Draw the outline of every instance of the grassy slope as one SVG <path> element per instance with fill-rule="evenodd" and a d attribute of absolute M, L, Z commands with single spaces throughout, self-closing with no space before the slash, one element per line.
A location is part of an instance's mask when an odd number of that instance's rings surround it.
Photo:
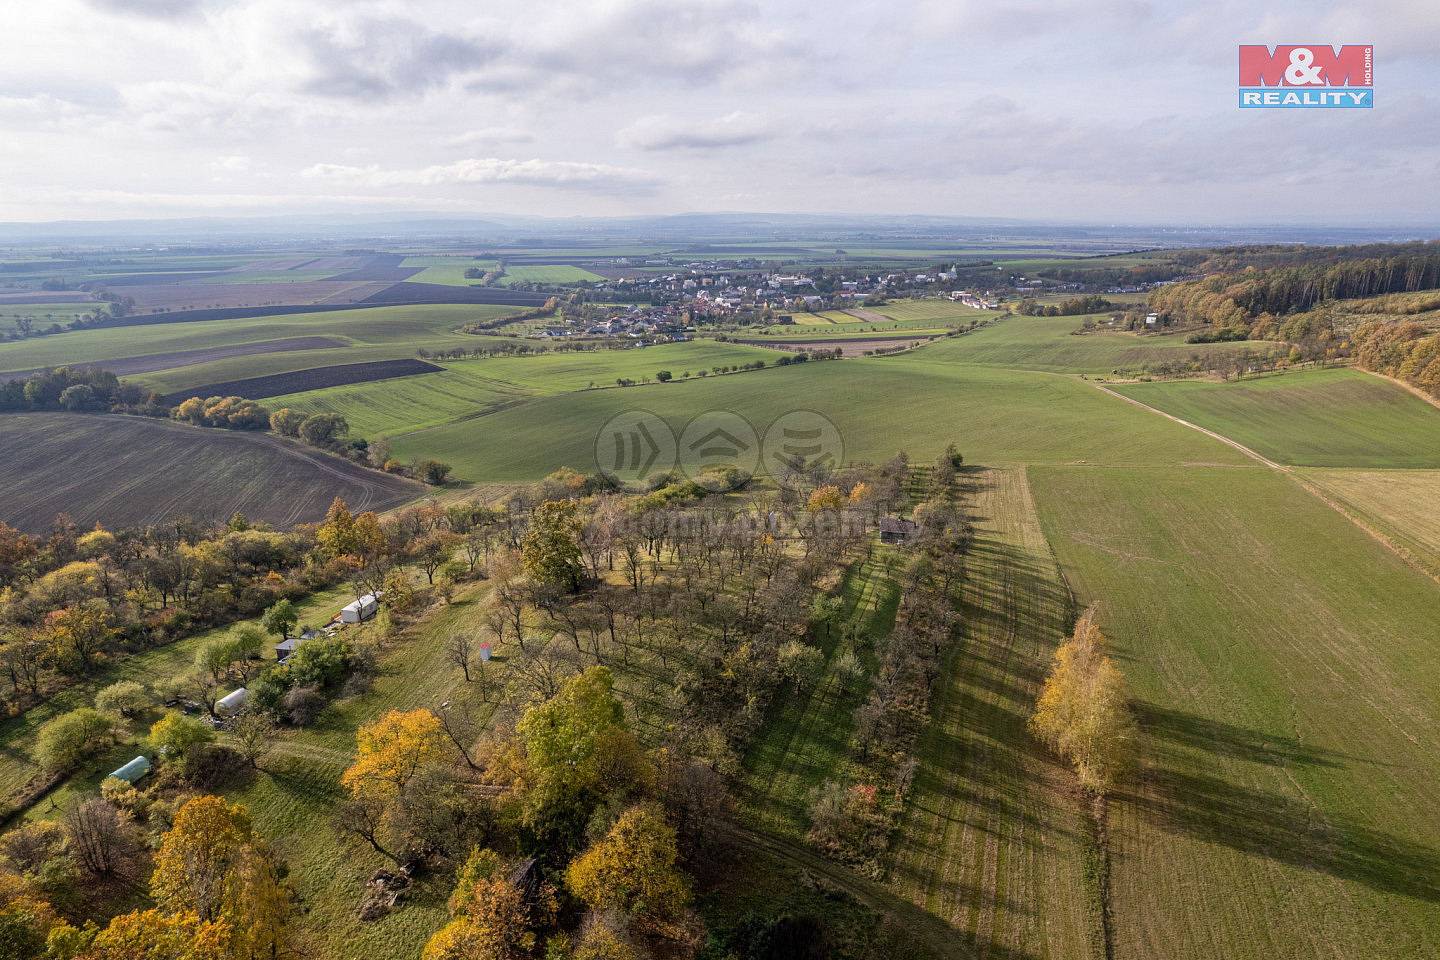
<path fill-rule="evenodd" d="M 1268 344 L 1187 344 L 1178 336 L 1152 336 L 1110 331 L 1079 336 L 1073 334 L 1085 318 L 1078 316 L 1044 318 L 1015 316 L 1003 318 L 986 328 L 926 348 L 926 356 L 963 363 L 1106 376 L 1113 370 L 1138 370 L 1148 363 L 1187 361 L 1193 356 L 1220 356 L 1245 350 L 1264 351 Z"/>
<path fill-rule="evenodd" d="M 145 355 L 304 336 L 330 336 L 357 347 L 376 346 L 388 348 L 378 356 L 352 354 L 350 350 L 265 355 L 188 368 L 179 379 L 152 373 L 138 379 L 159 389 L 176 389 L 188 385 L 340 362 L 413 356 L 417 346 L 434 350 L 482 345 L 484 339 L 454 332 L 463 324 L 516 312 L 519 308 L 488 305 L 436 305 L 432 306 L 390 307 L 232 320 L 146 325 L 75 331 L 37 339 L 0 344 L 0 370 L 22 370 L 66 363 L 99 362 L 112 358 Z M 311 354 L 329 357 L 318 363 Z"/>
<path fill-rule="evenodd" d="M 1212 460 L 1237 463 L 1241 456 L 1199 436 L 1176 441 L 1177 434 L 1151 412 L 1105 397 L 1081 382 L 1047 375 L 964 367 L 925 359 L 928 347 L 909 358 L 814 363 L 696 381 L 580 393 L 548 398 L 475 420 L 395 439 L 395 449 L 403 460 L 413 455 L 437 456 L 452 464 L 457 475 L 472 480 L 514 480 L 540 477 L 563 465 L 593 470 L 595 434 L 609 418 L 627 409 L 650 409 L 665 417 L 678 432 L 690 418 L 708 410 L 739 410 L 760 432 L 784 412 L 801 408 L 817 410 L 835 422 L 844 437 L 847 459 L 881 462 L 903 448 L 918 462 L 933 458 L 953 439 L 971 462 L 1065 462 L 1081 459 L 1105 462 Z"/>
<path fill-rule="evenodd" d="M 706 340 L 619 351 L 605 350 L 592 353 L 554 353 L 524 357 L 502 357 L 442 362 L 444 373 L 286 395 L 265 401 L 271 409 L 288 406 L 308 412 L 342 411 L 355 434 L 372 437 L 381 432 L 394 433 L 418 430 L 469 418 L 517 400 L 585 389 L 591 385 L 610 386 L 620 377 L 653 379 L 660 369 L 669 369 L 678 379 L 684 372 L 747 363 L 761 358 L 771 362 L 777 355 L 768 350 Z"/>
<path fill-rule="evenodd" d="M 225 628 L 205 632 L 115 661 L 98 670 L 91 678 L 67 688 L 19 716 L 5 718 L 0 727 L 0 799 L 7 800 L 12 793 L 39 771 L 29 753 L 39 726 L 63 712 L 92 704 L 96 692 L 119 680 L 133 680 L 149 686 L 160 680 L 190 673 L 196 653 L 208 640 L 229 630 Z M 31 818 L 53 816 L 55 808 L 64 808 L 74 797 L 95 795 L 103 777 L 136 755 L 140 748 L 134 738 L 122 737 L 122 742 L 87 765 L 30 812 Z M 326 623 L 338 609 L 354 597 L 347 585 L 312 595 L 297 604 L 302 624 Z M 158 710 L 130 724 L 136 737 L 147 734 L 150 723 L 162 716 Z"/>
<path fill-rule="evenodd" d="M 1349 369 L 1301 371 L 1229 383 L 1180 382 L 1115 384 L 1115 391 L 1222 434 L 1279 463 L 1313 466 L 1440 468 L 1440 411 L 1392 383 Z"/>
<path fill-rule="evenodd" d="M 1062 767 L 1035 747 L 1025 729 L 1025 717 L 1056 644 L 1068 628 L 1069 600 L 1042 535 L 1022 466 L 968 470 L 977 528 L 962 610 L 963 640 L 951 654 L 936 690 L 931 722 L 919 744 L 919 768 L 902 830 L 896 841 L 889 882 L 898 892 L 954 925 L 983 956 L 1078 958 L 1093 955 L 1094 918 L 1088 915 L 1083 871 L 1084 815 L 1067 797 L 1070 781 Z"/>
<path fill-rule="evenodd" d="M 1411 957 L 1440 952 L 1440 804 L 1432 787 L 1440 761 L 1440 671 L 1427 630 L 1440 608 L 1436 585 L 1286 478 L 1264 468 L 1112 469 L 1046 467 L 1029 470 L 1045 530 L 1082 603 L 1095 600 L 1142 708 L 1144 775 L 1111 803 L 1115 957 Z"/>

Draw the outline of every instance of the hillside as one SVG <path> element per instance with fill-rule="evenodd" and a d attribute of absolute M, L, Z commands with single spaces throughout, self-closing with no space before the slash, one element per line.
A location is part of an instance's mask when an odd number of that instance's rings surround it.
<path fill-rule="evenodd" d="M 0 520 L 25 532 L 42 533 L 61 511 L 84 528 L 99 522 L 111 529 L 141 527 L 184 514 L 200 522 L 225 521 L 239 511 L 252 521 L 284 526 L 321 519 L 336 495 L 363 509 L 386 510 L 417 498 L 424 490 L 421 484 L 361 467 L 274 436 L 199 428 L 136 417 L 54 413 L 24 413 L 0 415 L 0 442 L 7 454 L 0 463 L 0 487 L 7 492 L 0 505 Z"/>

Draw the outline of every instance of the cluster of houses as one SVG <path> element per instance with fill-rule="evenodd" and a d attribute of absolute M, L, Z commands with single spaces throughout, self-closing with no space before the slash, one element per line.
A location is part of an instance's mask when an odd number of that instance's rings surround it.
<path fill-rule="evenodd" d="M 378 610 L 380 593 L 370 593 L 345 606 L 337 616 L 323 629 L 306 631 L 299 637 L 286 639 L 273 648 L 278 662 L 283 664 L 298 646 L 311 639 L 330 634 L 349 625 L 363 622 L 373 616 Z M 141 754 L 108 775 L 134 785 L 153 770 L 150 760 Z M 222 719 L 234 717 L 242 710 L 247 697 L 247 688 L 241 687 L 215 702 L 214 716 Z"/>

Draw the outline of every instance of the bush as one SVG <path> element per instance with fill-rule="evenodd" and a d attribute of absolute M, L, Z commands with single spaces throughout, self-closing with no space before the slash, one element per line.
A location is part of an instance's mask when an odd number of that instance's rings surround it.
<path fill-rule="evenodd" d="M 89 708 L 80 708 L 50 720 L 40 728 L 35 749 L 35 759 L 46 772 L 52 774 L 71 770 L 93 754 L 104 742 L 114 725 L 114 720 Z"/>
<path fill-rule="evenodd" d="M 102 713 L 117 713 L 123 716 L 132 718 L 149 706 L 151 700 L 141 683 L 123 679 L 103 689 L 95 696 L 95 709 Z"/>
<path fill-rule="evenodd" d="M 150 732 L 150 741 L 152 748 L 161 753 L 170 761 L 181 762 L 192 747 L 213 741 L 215 737 L 213 729 L 205 723 L 172 710 L 153 725 Z"/>
<path fill-rule="evenodd" d="M 293 725 L 302 727 L 314 722 L 328 703 L 318 685 L 297 686 L 288 691 L 284 699 L 285 714 Z"/>

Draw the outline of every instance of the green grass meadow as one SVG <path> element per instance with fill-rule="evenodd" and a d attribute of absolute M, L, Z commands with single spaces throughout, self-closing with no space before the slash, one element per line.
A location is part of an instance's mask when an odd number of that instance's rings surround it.
<path fill-rule="evenodd" d="M 1272 469 L 1255 466 L 1175 469 L 1032 467 L 1029 472 L 1043 526 L 1080 603 L 1099 602 L 1099 617 L 1131 682 L 1142 727 L 1142 773 L 1109 804 L 1115 956 L 1306 958 L 1322 955 L 1392 958 L 1434 956 L 1440 949 L 1440 800 L 1433 788 L 1440 758 L 1440 663 L 1433 655 L 1433 625 L 1440 606 L 1438 587 L 1345 518 Z"/>
<path fill-rule="evenodd" d="M 1178 462 L 1188 460 L 1238 462 L 1243 455 L 1193 431 L 1180 431 L 1152 413 L 1107 396 L 1078 380 L 1043 374 L 975 368 L 918 360 L 932 348 L 928 347 L 909 358 L 853 359 L 803 364 L 720 377 L 548 397 L 473 420 L 394 438 L 394 449 L 404 456 L 436 456 L 453 465 L 457 476 L 476 481 L 511 481 L 543 476 L 565 464 L 581 470 L 594 469 L 594 440 L 606 420 L 629 409 L 646 409 L 663 416 L 678 434 L 690 419 L 712 409 L 740 412 L 760 434 L 781 415 L 797 408 L 818 411 L 836 424 L 844 440 L 846 459 L 884 462 L 902 448 L 919 462 L 935 458 L 953 439 L 970 462 Z"/>
<path fill-rule="evenodd" d="M 1320 467 L 1405 468 L 1440 469 L 1440 410 L 1394 384 L 1353 369 L 1311 369 L 1225 383 L 1189 382 L 1116 384 L 1115 391 L 1228 437 L 1279 463 Z"/>

